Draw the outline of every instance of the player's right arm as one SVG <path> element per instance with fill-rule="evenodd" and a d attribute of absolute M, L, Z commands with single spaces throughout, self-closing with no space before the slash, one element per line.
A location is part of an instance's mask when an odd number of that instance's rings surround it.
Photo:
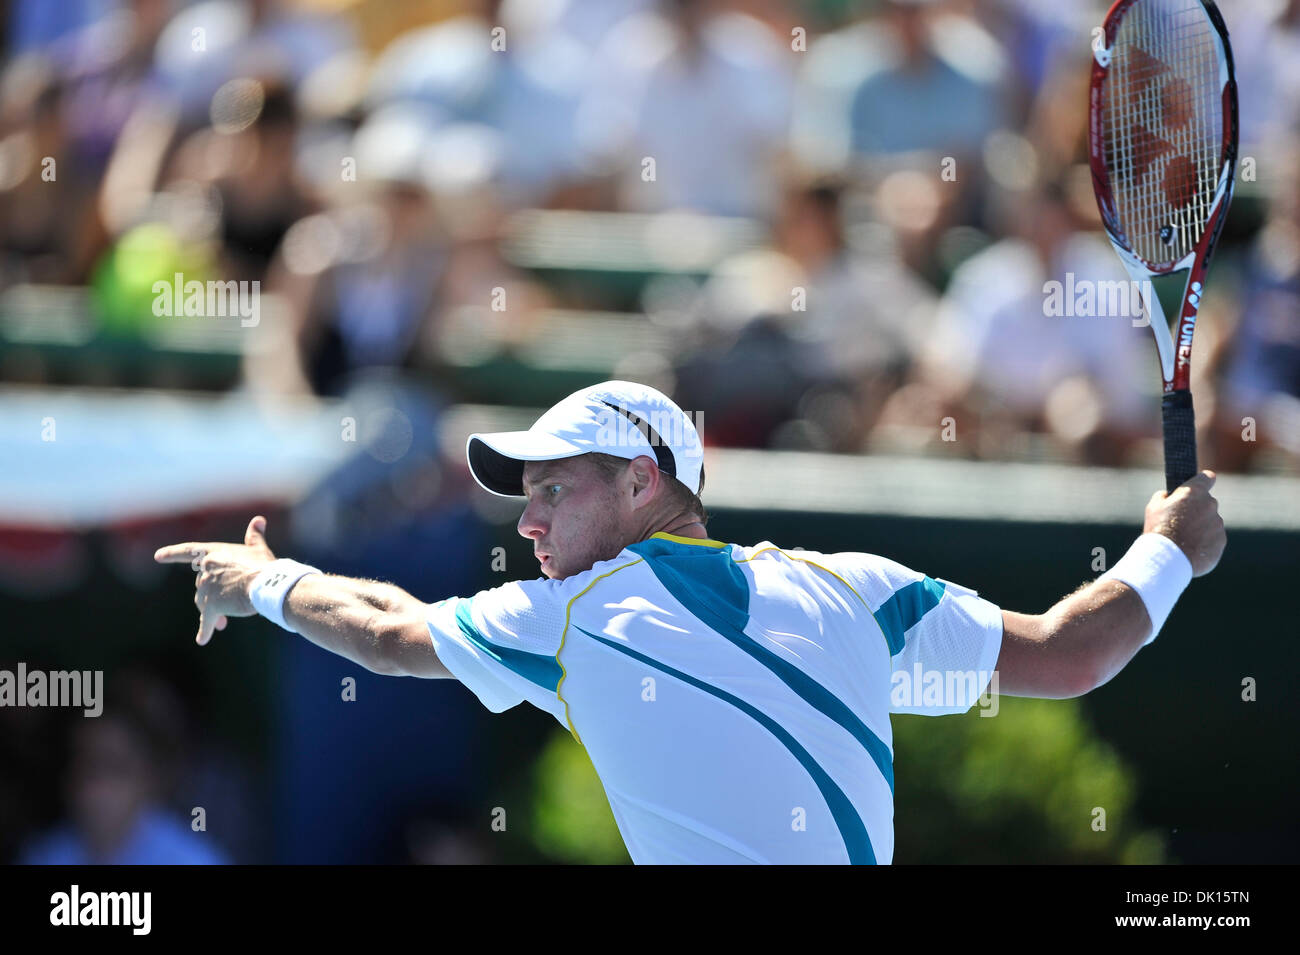
<path fill-rule="evenodd" d="M 395 585 L 373 581 L 322 574 L 309 574 L 298 581 L 286 596 L 283 611 L 286 622 L 310 642 L 353 661 L 374 672 L 386 675 L 443 678 L 452 676 L 436 655 L 426 620 L 428 605 Z"/>
<path fill-rule="evenodd" d="M 452 676 L 438 658 L 427 622 L 429 606 L 395 585 L 325 574 L 310 574 L 299 579 L 287 593 L 282 610 L 286 623 L 309 641 L 377 673 L 434 678 Z M 253 517 L 246 532 L 244 543 L 190 542 L 160 548 L 154 556 L 159 563 L 189 563 L 197 572 L 195 602 L 201 615 L 196 640 L 202 646 L 210 640 L 214 630 L 224 630 L 228 618 L 255 614 L 250 588 L 260 571 L 275 559 L 264 538 L 265 518 Z"/>

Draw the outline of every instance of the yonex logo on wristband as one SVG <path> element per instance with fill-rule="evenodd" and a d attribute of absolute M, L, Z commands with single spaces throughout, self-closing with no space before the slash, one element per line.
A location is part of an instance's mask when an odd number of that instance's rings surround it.
<path fill-rule="evenodd" d="M 295 584 L 304 576 L 315 573 L 321 573 L 318 569 L 283 557 L 274 561 L 262 570 L 254 580 L 250 588 L 250 599 L 254 608 L 259 614 L 291 632 L 297 632 L 284 620 L 283 607 L 286 596 Z"/>

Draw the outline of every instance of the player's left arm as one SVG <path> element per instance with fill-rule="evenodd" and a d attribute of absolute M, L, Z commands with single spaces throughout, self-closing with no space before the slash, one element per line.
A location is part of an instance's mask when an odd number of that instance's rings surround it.
<path fill-rule="evenodd" d="M 1007 695 L 1058 699 L 1082 695 L 1112 679 L 1147 642 L 1153 623 L 1141 596 L 1127 584 L 1109 579 L 1090 582 L 1038 616 L 1002 610 L 1004 629 L 998 665 L 999 691 Z M 1144 533 L 1162 534 L 1177 544 L 1191 565 L 1193 578 L 1207 574 L 1217 565 L 1226 544 L 1226 532 L 1211 490 L 1215 480 L 1213 472 L 1203 471 L 1167 495 L 1163 490 L 1154 494 L 1146 507 Z"/>

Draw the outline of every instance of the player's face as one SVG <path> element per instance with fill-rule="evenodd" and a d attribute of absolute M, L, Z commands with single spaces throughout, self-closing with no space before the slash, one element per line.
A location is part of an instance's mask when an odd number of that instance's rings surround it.
<path fill-rule="evenodd" d="M 629 541 L 624 531 L 625 516 L 616 486 L 593 464 L 580 457 L 556 461 L 527 463 L 524 473 L 524 487 L 527 505 L 518 523 L 519 534 L 532 541 L 544 575 L 553 579 L 561 579 L 589 569 L 594 563 L 615 557 Z"/>

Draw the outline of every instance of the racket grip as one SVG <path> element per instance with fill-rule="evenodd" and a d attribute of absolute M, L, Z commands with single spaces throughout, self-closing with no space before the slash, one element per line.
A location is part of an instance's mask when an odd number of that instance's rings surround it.
<path fill-rule="evenodd" d="M 1194 476 L 1198 472 L 1194 411 L 1191 392 L 1187 390 L 1165 393 L 1162 398 L 1162 410 L 1164 445 L 1164 452 L 1167 492 L 1171 493 L 1179 486 Z"/>

